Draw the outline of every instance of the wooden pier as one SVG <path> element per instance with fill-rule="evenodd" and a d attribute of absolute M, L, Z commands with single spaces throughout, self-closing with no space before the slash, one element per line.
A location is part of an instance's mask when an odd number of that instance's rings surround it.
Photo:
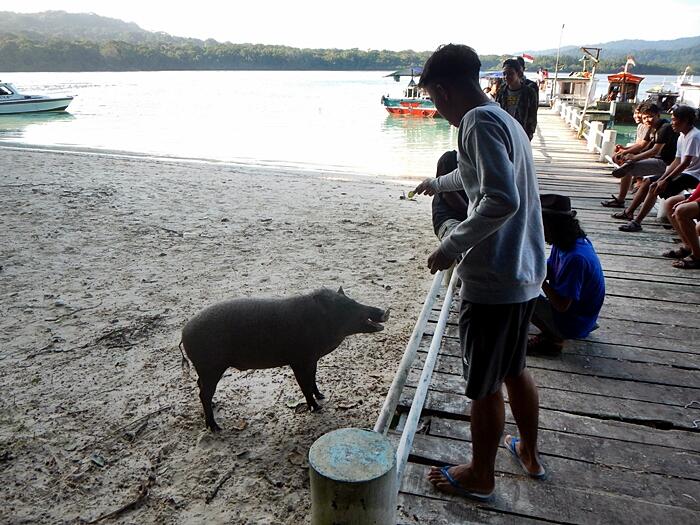
<path fill-rule="evenodd" d="M 542 482 L 527 478 L 502 445 L 497 456 L 496 500 L 490 504 L 480 504 L 439 492 L 425 479 L 429 466 L 468 462 L 470 455 L 469 400 L 465 397 L 455 311 L 451 315 L 400 491 L 398 523 L 436 524 L 493 523 L 697 523 L 700 509 L 700 310 L 700 271 L 674 269 L 660 254 L 673 245 L 674 231 L 664 229 L 653 217 L 646 220 L 640 233 L 623 233 L 600 201 L 617 192 L 617 183 L 610 172 L 558 116 L 541 109 L 533 149 L 542 193 L 560 193 L 570 196 L 583 226 L 599 253 L 606 278 L 607 296 L 599 321 L 600 328 L 584 340 L 569 341 L 560 358 L 528 357 L 528 366 L 540 389 L 540 455 L 549 472 L 549 480 Z M 399 405 L 399 412 L 408 412 L 437 315 L 433 315 Z M 512 416 L 506 406 L 506 433 L 516 433 Z"/>

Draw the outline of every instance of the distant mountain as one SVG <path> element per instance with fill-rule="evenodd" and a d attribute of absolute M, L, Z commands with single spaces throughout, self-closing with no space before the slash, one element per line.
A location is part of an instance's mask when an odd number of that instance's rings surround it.
<path fill-rule="evenodd" d="M 153 32 L 142 29 L 136 24 L 88 13 L 73 14 L 62 11 L 48 11 L 43 13 L 23 14 L 0 11 L 0 71 L 94 71 L 181 70 L 392 70 L 423 63 L 432 52 L 344 49 L 302 49 L 285 46 L 222 43 L 212 39 L 203 40 L 173 36 L 163 32 Z M 689 65 L 696 71 L 700 71 L 700 36 L 663 41 L 624 40 L 595 45 L 604 49 L 597 70 L 602 73 L 618 71 L 628 53 L 634 55 L 637 63 L 634 73 L 676 75 Z M 574 46 L 562 48 L 560 64 L 564 71 L 580 70 L 580 49 Z M 536 56 L 535 67 L 554 68 L 556 49 L 529 52 Z M 499 68 L 506 55 L 481 55 L 483 69 Z"/>
<path fill-rule="evenodd" d="M 659 51 L 677 51 L 681 49 L 694 47 L 700 45 L 700 36 L 687 37 L 671 40 L 660 40 L 654 41 L 634 39 L 635 40 L 621 40 L 595 44 L 583 44 L 580 46 L 565 46 L 561 48 L 561 54 L 566 55 L 575 55 L 581 53 L 580 47 L 592 47 L 602 48 L 602 56 L 608 58 L 615 56 L 625 56 L 629 54 L 635 55 L 635 52 L 652 50 Z M 542 50 L 533 50 L 525 51 L 526 53 L 536 55 L 556 55 L 557 48 Z"/>
<path fill-rule="evenodd" d="M 162 42 L 172 43 L 185 42 L 203 42 L 196 39 L 175 37 L 163 32 L 153 32 L 142 29 L 136 24 L 102 16 L 92 13 L 68 13 L 64 11 L 47 11 L 39 13 L 27 13 L 0 12 L 0 35 L 7 34 L 23 36 L 33 40 L 42 41 L 49 39 L 82 40 L 96 42 L 121 41 L 136 44 Z"/>

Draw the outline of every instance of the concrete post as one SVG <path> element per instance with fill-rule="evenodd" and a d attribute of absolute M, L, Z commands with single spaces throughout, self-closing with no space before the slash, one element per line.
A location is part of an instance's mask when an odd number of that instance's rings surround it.
<path fill-rule="evenodd" d="M 555 113 L 560 113 L 561 103 L 560 98 L 559 100 L 558 98 L 554 100 L 554 103 L 552 107 L 552 111 Z"/>
<path fill-rule="evenodd" d="M 595 152 L 598 146 L 598 141 L 599 135 L 601 135 L 603 131 L 603 123 L 599 121 L 591 121 L 590 124 L 588 139 L 587 144 L 587 148 L 589 152 Z"/>
<path fill-rule="evenodd" d="M 605 161 L 606 156 L 612 157 L 614 153 L 614 147 L 615 149 L 617 130 L 604 130 L 603 137 L 603 141 L 601 146 L 601 150 L 599 160 L 603 162 Z"/>
<path fill-rule="evenodd" d="M 396 452 L 389 440 L 383 434 L 360 429 L 346 428 L 333 431 L 322 436 L 310 447 L 309 456 L 312 507 L 311 512 L 311 525 L 396 525 L 397 492 Z"/>

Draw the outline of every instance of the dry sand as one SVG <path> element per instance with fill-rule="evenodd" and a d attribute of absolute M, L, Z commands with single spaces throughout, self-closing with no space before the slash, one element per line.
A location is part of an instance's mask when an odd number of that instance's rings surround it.
<path fill-rule="evenodd" d="M 424 262 L 436 244 L 430 223 L 430 199 L 421 196 L 417 202 L 398 199 L 411 184 L 354 176 L 92 154 L 0 148 L 0 297 L 0 378 L 0 486 L 2 523 L 72 523 L 95 520 L 122 509 L 115 518 L 103 519 L 101 523 L 307 523 L 310 508 L 307 454 L 310 445 L 325 432 L 344 427 L 372 428 L 431 281 Z M 203 307 L 222 299 L 243 296 L 285 296 L 341 285 L 350 297 L 381 308 L 392 306 L 392 318 L 380 334 L 350 336 L 336 351 L 319 361 L 319 387 L 328 396 L 320 414 L 292 408 L 302 397 L 289 368 L 240 372 L 230 369 L 220 383 L 215 399 L 221 435 L 205 431 L 194 371 L 183 375 L 178 342 L 183 323 Z"/>

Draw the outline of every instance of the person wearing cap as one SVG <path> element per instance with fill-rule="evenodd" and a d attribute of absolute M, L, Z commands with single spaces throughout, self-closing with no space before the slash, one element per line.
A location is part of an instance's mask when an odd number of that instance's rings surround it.
<path fill-rule="evenodd" d="M 415 188 L 415 193 L 431 195 L 464 189 L 468 199 L 467 217 L 446 236 L 428 258 L 427 265 L 432 273 L 447 269 L 460 257 L 456 272 L 462 283 L 460 291 L 459 335 L 466 395 L 470 400 L 472 454 L 469 463 L 430 468 L 427 478 L 436 490 L 483 502 L 493 500 L 496 482 L 495 463 L 505 424 L 504 385 L 508 392 L 509 404 L 519 432 L 519 436 L 505 435 L 504 444 L 519 466 L 531 478 L 542 479 L 547 475 L 538 453 L 538 427 L 539 401 L 536 383 L 525 365 L 530 319 L 546 273 L 546 257 L 537 179 L 529 140 L 521 125 L 497 104 L 489 101 L 479 85 L 480 60 L 476 52 L 468 46 L 450 44 L 438 48 L 425 63 L 419 86 L 427 90 L 439 113 L 453 126 L 459 128 L 457 168 L 446 175 L 426 179 Z"/>
<path fill-rule="evenodd" d="M 545 194 L 540 197 L 541 202 L 545 241 L 553 246 L 547 262 L 547 277 L 541 288 L 545 295 L 538 298 L 532 318 L 532 323 L 540 329 L 541 333 L 531 338 L 528 344 L 528 352 L 550 355 L 560 353 L 566 339 L 581 338 L 585 337 L 598 326 L 596 322 L 605 297 L 605 283 L 601 264 L 593 246 L 582 229 L 576 217 L 576 212 L 572 211 L 569 197 L 555 194 Z"/>

